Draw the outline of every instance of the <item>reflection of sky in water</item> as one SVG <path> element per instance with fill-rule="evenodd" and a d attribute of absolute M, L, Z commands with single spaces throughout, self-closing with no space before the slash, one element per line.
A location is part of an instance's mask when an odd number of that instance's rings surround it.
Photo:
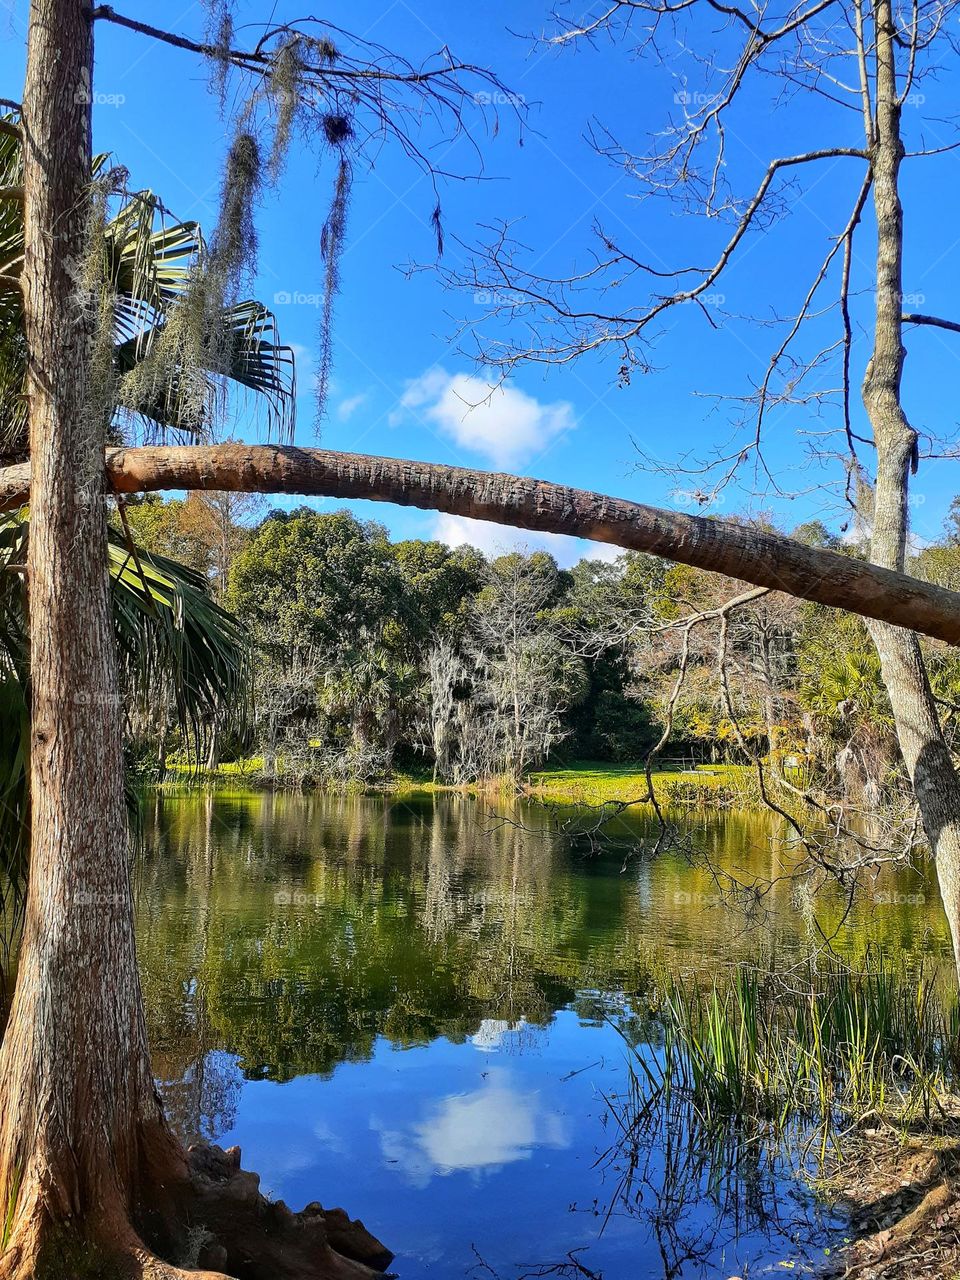
<path fill-rule="evenodd" d="M 261 1172 L 264 1189 L 298 1208 L 312 1200 L 343 1206 L 370 1225 L 399 1256 L 393 1268 L 403 1280 L 447 1280 L 477 1274 L 478 1255 L 504 1280 L 583 1248 L 582 1261 L 608 1280 L 658 1280 L 663 1274 L 660 1245 L 647 1210 L 664 1209 L 658 1193 L 664 1170 L 662 1154 L 653 1152 L 642 1197 L 629 1211 L 621 1204 L 601 1231 L 608 1206 L 616 1194 L 620 1170 L 597 1162 L 616 1130 L 605 1097 L 623 1093 L 627 1080 L 623 1041 L 610 1024 L 586 1021 L 568 1009 L 557 1013 L 547 1029 L 507 1023 L 480 1027 L 480 1047 L 469 1038 L 459 1045 L 440 1037 L 429 1045 L 400 1050 L 381 1037 L 369 1062 L 342 1064 L 330 1079 L 302 1076 L 283 1085 L 261 1080 L 244 1082 L 234 1122 L 218 1140 L 242 1145 L 245 1166 Z M 823 1254 L 790 1241 L 791 1223 L 770 1242 L 754 1226 L 732 1233 L 702 1191 L 694 1194 L 674 1223 L 680 1239 L 710 1240 L 719 1221 L 722 1232 L 705 1265 L 689 1263 L 674 1274 L 684 1280 L 722 1280 L 792 1260 L 796 1267 Z M 780 1191 L 801 1225 L 807 1216 L 790 1181 Z M 536 1031 L 535 1053 L 523 1052 L 531 1031 Z"/>
<path fill-rule="evenodd" d="M 472 1171 L 476 1177 L 516 1161 L 530 1159 L 536 1147 L 563 1148 L 570 1145 L 570 1126 L 562 1116 L 548 1112 L 540 1091 L 528 1092 L 516 1087 L 509 1070 L 498 1068 L 490 1070 L 481 1087 L 471 1093 L 447 1097 L 432 1105 L 424 1118 L 413 1121 L 406 1129 L 382 1129 L 380 1142 L 385 1159 L 397 1167 L 415 1187 L 426 1187 L 434 1176 L 460 1171 Z"/>
<path fill-rule="evenodd" d="M 618 1134 L 610 1103 L 628 1087 L 625 1043 L 607 1019 L 623 1015 L 631 992 L 642 1006 L 652 957 L 713 973 L 748 954 L 790 954 L 805 929 L 786 887 L 769 894 L 770 915 L 756 928 L 712 904 L 716 885 L 707 871 L 673 855 L 656 860 L 587 856 L 510 824 L 492 825 L 483 804 L 269 796 L 225 799 L 202 796 L 158 801 L 139 880 L 138 934 L 157 1068 L 170 1114 L 182 1132 L 242 1146 L 245 1166 L 261 1173 L 265 1190 L 298 1207 L 315 1199 L 360 1217 L 396 1252 L 401 1280 L 445 1280 L 477 1274 L 480 1257 L 503 1280 L 562 1262 L 572 1249 L 604 1280 L 660 1280 L 668 1257 L 673 1280 L 695 1280 L 801 1271 L 821 1254 L 805 1242 L 816 1217 L 796 1180 L 771 1181 L 762 1161 L 734 1183 L 709 1186 L 701 1168 L 679 1201 L 668 1184 L 677 1149 L 651 1144 L 640 1154 L 630 1197 L 618 1196 L 625 1161 L 602 1159 Z M 770 823 L 698 814 L 690 818 L 716 864 L 765 874 L 775 869 Z M 942 915 L 869 910 L 870 937 L 935 948 L 943 942 Z M 758 1221 L 772 1210 L 785 1216 L 774 1228 Z M 862 941 L 851 913 L 848 943 Z M 553 822 L 531 808 L 525 822 Z"/>

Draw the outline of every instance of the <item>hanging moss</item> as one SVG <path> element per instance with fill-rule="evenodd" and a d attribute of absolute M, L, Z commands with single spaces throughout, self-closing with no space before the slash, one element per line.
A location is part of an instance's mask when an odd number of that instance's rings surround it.
<path fill-rule="evenodd" d="M 325 410 L 332 367 L 332 325 L 335 299 L 340 287 L 340 262 L 344 245 L 348 205 L 352 184 L 352 168 L 346 156 L 341 154 L 331 207 L 321 234 L 321 253 L 325 266 L 324 297 L 319 338 L 320 351 L 317 382 L 317 418 L 319 423 Z"/>
<path fill-rule="evenodd" d="M 227 81 L 229 69 L 229 54 L 233 44 L 234 24 L 232 9 L 232 0 L 202 0 L 207 16 L 207 41 L 215 52 L 210 62 L 211 89 L 218 98 L 222 110 L 225 104 Z"/>
<path fill-rule="evenodd" d="M 111 274 L 107 235 L 109 197 L 124 186 L 126 170 L 113 169 L 99 177 L 91 186 L 82 258 L 74 267 L 75 301 L 82 323 L 90 335 L 90 352 L 85 399 L 84 419 L 89 440 L 96 448 L 84 451 L 87 458 L 95 458 L 104 441 L 115 403 L 117 378 L 114 353 L 115 343 L 116 294 Z M 93 466 L 89 475 L 79 477 L 81 486 L 89 485 L 99 494 L 101 482 L 100 467 Z"/>
<path fill-rule="evenodd" d="M 271 179 L 275 181 L 282 170 L 296 118 L 302 104 L 302 82 L 304 65 L 301 53 L 301 37 L 294 36 L 279 47 L 273 60 L 268 81 L 268 91 L 275 105 L 276 119 L 269 168 Z"/>
<path fill-rule="evenodd" d="M 257 141 L 250 132 L 239 132 L 233 143 L 228 156 L 223 182 L 218 222 L 212 243 L 210 269 L 222 276 L 225 295 L 229 298 L 243 279 L 254 275 L 257 249 L 255 209 L 262 182 L 260 151 Z"/>
<path fill-rule="evenodd" d="M 119 401 L 123 407 L 172 424 L 191 435 L 209 429 L 218 413 L 225 407 L 226 393 L 221 379 L 231 370 L 237 336 L 229 313 L 255 272 L 257 241 L 254 213 L 262 181 L 260 153 L 255 137 L 243 130 L 234 139 L 225 166 L 218 219 L 209 251 L 200 255 L 190 271 L 182 293 L 147 336 L 143 356 L 121 381 Z"/>

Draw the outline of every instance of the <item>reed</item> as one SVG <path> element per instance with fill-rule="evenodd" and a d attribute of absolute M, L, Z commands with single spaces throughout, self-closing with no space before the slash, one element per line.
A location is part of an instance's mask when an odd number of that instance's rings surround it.
<path fill-rule="evenodd" d="M 782 1132 L 794 1120 L 814 1121 L 828 1129 L 838 1120 L 874 1113 L 901 1121 L 928 1120 L 956 1078 L 960 1021 L 956 1001 L 941 998 L 938 974 L 924 971 L 909 975 L 870 955 L 863 969 L 852 971 L 836 961 L 792 973 L 790 983 L 756 969 L 742 968 L 730 981 L 714 981 L 708 987 L 671 982 L 660 995 L 659 1015 L 663 1030 L 663 1049 L 635 1048 L 631 1071 L 634 1112 L 648 1114 L 651 1106 L 688 1104 L 707 1127 L 750 1120 Z"/>

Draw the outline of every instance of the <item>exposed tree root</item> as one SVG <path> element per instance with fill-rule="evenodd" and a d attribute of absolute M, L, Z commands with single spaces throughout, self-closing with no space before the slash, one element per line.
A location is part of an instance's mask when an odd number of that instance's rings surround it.
<path fill-rule="evenodd" d="M 295 1214 L 282 1202 L 269 1200 L 260 1192 L 258 1175 L 240 1169 L 240 1151 L 199 1144 L 173 1162 L 164 1178 L 151 1178 L 139 1210 L 130 1215 L 116 1204 L 85 1220 L 82 1228 L 53 1218 L 39 1189 L 32 1193 L 26 1206 L 21 1198 L 15 1226 L 0 1260 L 0 1280 L 369 1280 L 387 1267 L 393 1255 L 358 1222 L 352 1222 L 341 1209 L 325 1210 L 316 1203 Z"/>

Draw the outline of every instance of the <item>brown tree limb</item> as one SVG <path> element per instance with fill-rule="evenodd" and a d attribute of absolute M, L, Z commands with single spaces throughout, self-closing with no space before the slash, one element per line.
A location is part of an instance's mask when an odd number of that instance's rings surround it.
<path fill-rule="evenodd" d="M 950 331 L 960 333 L 960 323 L 934 316 L 920 313 L 904 313 L 901 317 L 902 322 L 916 325 L 937 327 Z"/>
<path fill-rule="evenodd" d="M 280 493 L 382 501 L 497 522 L 525 529 L 566 534 L 651 554 L 887 622 L 955 644 L 960 644 L 960 595 L 899 572 L 868 564 L 852 556 L 815 548 L 746 525 L 674 512 L 529 478 L 412 461 L 287 446 L 223 445 L 111 449 L 106 459 L 108 486 L 117 493 L 175 490 Z M 0 509 L 13 509 L 29 501 L 29 463 L 0 470 Z"/>

